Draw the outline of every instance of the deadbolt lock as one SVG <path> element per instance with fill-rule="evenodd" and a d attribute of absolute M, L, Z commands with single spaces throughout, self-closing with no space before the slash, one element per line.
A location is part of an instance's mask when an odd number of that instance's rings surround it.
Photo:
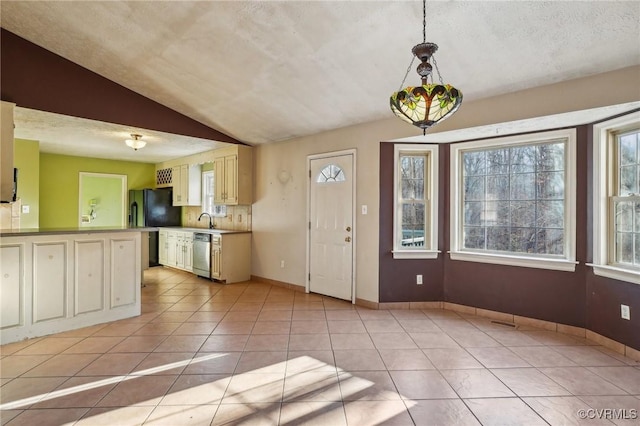
<path fill-rule="evenodd" d="M 347 226 L 346 229 L 347 232 L 350 232 L 351 231 L 351 227 L 349 226 Z"/>

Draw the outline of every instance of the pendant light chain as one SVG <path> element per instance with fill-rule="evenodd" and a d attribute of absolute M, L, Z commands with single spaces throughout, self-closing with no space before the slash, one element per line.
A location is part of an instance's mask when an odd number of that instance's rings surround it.
<path fill-rule="evenodd" d="M 407 69 L 404 77 L 402 81 L 400 86 L 399 91 L 403 89 L 406 79 L 409 73 L 412 68 L 413 64 L 415 60 L 415 56 L 413 55 L 412 54 L 412 59 Z"/>
<path fill-rule="evenodd" d="M 435 57 L 436 56 L 432 56 L 432 58 L 436 72 L 438 75 L 440 84 L 444 86 L 444 83 L 438 68 L 437 61 Z"/>
<path fill-rule="evenodd" d="M 426 43 L 426 0 L 423 0 L 423 43 Z"/>

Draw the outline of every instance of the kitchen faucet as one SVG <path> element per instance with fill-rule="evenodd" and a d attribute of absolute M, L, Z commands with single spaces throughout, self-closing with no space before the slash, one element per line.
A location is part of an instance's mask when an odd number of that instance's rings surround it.
<path fill-rule="evenodd" d="M 202 217 L 202 216 L 207 215 L 209 219 L 209 229 L 214 229 L 214 224 L 213 226 L 212 218 L 210 214 L 206 212 L 203 212 L 198 218 L 197 220 L 200 221 Z"/>

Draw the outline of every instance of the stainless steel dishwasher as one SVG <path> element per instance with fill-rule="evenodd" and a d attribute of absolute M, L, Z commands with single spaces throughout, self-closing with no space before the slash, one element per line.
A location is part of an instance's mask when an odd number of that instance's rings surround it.
<path fill-rule="evenodd" d="M 193 271 L 196 275 L 211 279 L 211 234 L 205 233 L 194 233 L 193 242 Z"/>

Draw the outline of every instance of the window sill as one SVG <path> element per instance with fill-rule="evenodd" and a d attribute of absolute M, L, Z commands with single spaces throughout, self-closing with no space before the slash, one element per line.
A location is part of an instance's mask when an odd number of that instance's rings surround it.
<path fill-rule="evenodd" d="M 587 262 L 587 266 L 593 267 L 594 274 L 596 275 L 614 279 L 631 283 L 640 284 L 640 272 L 626 269 L 609 265 L 599 265 L 588 263 Z"/>
<path fill-rule="evenodd" d="M 556 260 L 552 259 L 536 258 L 520 256 L 501 255 L 495 254 L 463 252 L 459 252 L 449 251 L 451 260 L 496 264 L 512 266 L 533 268 L 553 270 L 571 272 L 575 272 L 575 267 L 578 262 L 561 259 Z"/>
<path fill-rule="evenodd" d="M 396 259 L 437 259 L 440 251 L 436 250 L 392 250 L 393 258 Z"/>

